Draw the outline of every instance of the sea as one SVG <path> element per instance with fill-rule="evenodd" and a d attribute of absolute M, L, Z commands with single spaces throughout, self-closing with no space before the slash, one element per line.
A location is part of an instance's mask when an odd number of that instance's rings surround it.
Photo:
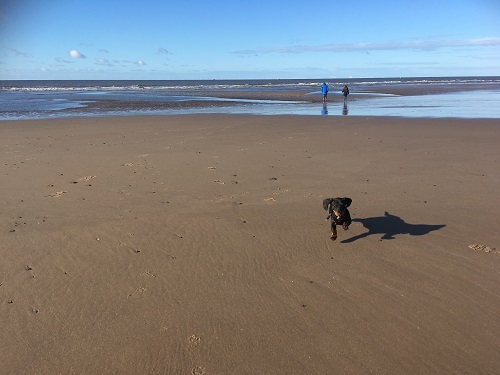
<path fill-rule="evenodd" d="M 313 79 L 239 80 L 49 80 L 22 80 L 0 81 L 0 120 L 16 120 L 91 117 L 220 113 L 235 114 L 276 115 L 361 116 L 388 116 L 421 118 L 500 118 L 500 76 L 487 77 L 441 77 Z M 323 104 L 320 88 L 324 81 L 330 86 L 327 103 Z M 343 85 L 349 86 L 350 94 L 345 101 L 341 94 Z"/>

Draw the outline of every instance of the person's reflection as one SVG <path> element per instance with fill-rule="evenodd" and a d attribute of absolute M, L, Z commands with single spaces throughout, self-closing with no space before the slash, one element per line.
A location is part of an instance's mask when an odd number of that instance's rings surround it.
<path fill-rule="evenodd" d="M 342 115 L 348 115 L 349 110 L 348 107 L 347 101 L 344 101 L 342 113 Z"/>
<path fill-rule="evenodd" d="M 328 115 L 328 111 L 326 102 L 324 102 L 323 105 L 321 113 L 323 115 Z"/>

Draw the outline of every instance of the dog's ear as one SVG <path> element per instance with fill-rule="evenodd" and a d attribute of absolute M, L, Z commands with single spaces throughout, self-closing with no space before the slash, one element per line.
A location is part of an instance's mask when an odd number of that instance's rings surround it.
<path fill-rule="evenodd" d="M 343 203 L 345 207 L 349 207 L 351 205 L 352 201 L 352 199 L 350 198 L 345 197 L 343 198 L 342 199 L 342 203 Z"/>
<path fill-rule="evenodd" d="M 333 198 L 328 198 L 323 200 L 323 208 L 327 211 L 329 206 L 333 200 Z"/>

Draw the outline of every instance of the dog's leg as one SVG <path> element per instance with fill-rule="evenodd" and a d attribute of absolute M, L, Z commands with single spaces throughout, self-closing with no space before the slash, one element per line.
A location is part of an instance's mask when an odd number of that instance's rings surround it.
<path fill-rule="evenodd" d="M 345 215 L 345 220 L 343 224 L 342 223 L 342 227 L 344 230 L 348 230 L 349 226 L 352 222 L 352 220 L 350 214 L 348 210 L 346 210 Z M 348 199 L 350 198 L 345 198 Z"/>
<path fill-rule="evenodd" d="M 331 240 L 333 240 L 333 241 L 337 239 L 336 223 L 335 222 L 333 219 L 334 216 L 332 214 L 331 225 Z"/>

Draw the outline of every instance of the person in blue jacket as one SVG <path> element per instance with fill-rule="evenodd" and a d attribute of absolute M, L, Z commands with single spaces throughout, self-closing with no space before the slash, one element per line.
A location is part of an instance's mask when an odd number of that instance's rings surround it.
<path fill-rule="evenodd" d="M 327 95 L 329 90 L 328 86 L 324 81 L 321 88 L 321 91 L 323 95 L 323 102 L 325 103 L 327 100 Z"/>

